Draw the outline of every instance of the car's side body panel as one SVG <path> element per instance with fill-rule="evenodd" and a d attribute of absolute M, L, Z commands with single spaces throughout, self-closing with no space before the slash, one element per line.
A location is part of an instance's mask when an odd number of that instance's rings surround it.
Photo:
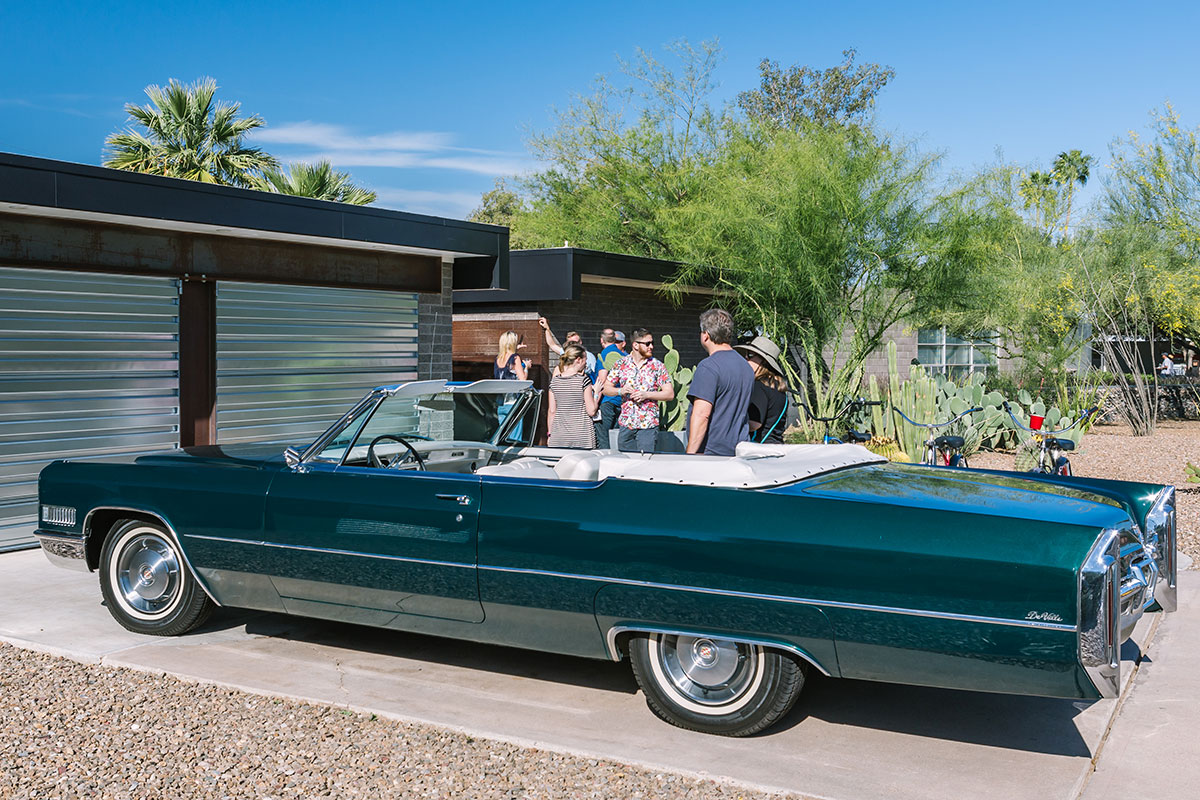
<path fill-rule="evenodd" d="M 1101 531 L 1125 524 L 1146 487 L 1111 482 L 1093 488 L 1104 498 L 1069 483 L 1041 488 L 1017 476 L 891 465 L 854 467 L 764 491 L 618 479 L 591 482 L 447 473 L 392 472 L 316 464 L 296 469 L 252 451 L 204 448 L 121 464 L 53 464 L 42 473 L 42 502 L 82 509 L 126 509 L 159 518 L 169 527 L 206 591 L 224 605 L 277 611 L 597 658 L 619 657 L 627 632 L 665 631 L 733 638 L 779 646 L 831 675 L 968 689 L 1075 697 L 1097 696 L 1078 661 L 1079 569 Z M 68 536 L 87 534 L 82 520 Z"/>

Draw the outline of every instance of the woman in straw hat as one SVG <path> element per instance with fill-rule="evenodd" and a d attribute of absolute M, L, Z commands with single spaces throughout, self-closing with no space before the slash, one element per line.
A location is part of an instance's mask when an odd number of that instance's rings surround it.
<path fill-rule="evenodd" d="M 757 336 L 751 343 L 734 346 L 753 367 L 755 376 L 748 413 L 750 436 L 752 442 L 782 444 L 787 411 L 786 383 L 783 377 L 783 371 L 779 361 L 780 349 L 773 341 L 764 336 Z"/>

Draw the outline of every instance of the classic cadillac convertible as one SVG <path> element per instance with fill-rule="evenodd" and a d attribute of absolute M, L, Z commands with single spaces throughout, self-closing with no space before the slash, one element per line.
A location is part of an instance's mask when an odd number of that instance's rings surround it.
<path fill-rule="evenodd" d="M 541 397 L 527 382 L 487 381 L 466 384 L 425 381 L 375 389 L 317 439 L 301 449 L 257 446 L 202 447 L 137 458 L 133 463 L 54 462 L 40 473 L 40 540 L 51 561 L 97 572 L 110 613 L 127 629 L 154 635 L 184 634 L 200 625 L 214 605 L 273 611 L 595 658 L 629 659 L 651 709 L 670 723 L 712 733 L 743 736 L 769 727 L 791 709 L 810 669 L 834 676 L 987 691 L 1087 699 L 1114 696 L 1120 686 L 1120 646 L 1145 610 L 1174 609 L 1176 560 L 1174 489 L 1147 484 L 891 464 L 857 445 L 741 445 L 735 458 L 561 450 L 527 446 Z"/>

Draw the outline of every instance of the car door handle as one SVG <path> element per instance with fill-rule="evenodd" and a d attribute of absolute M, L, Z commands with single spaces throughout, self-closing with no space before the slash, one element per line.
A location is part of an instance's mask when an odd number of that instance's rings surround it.
<path fill-rule="evenodd" d="M 443 494 L 438 494 L 434 496 L 439 500 L 452 501 L 457 502 L 459 505 L 468 506 L 472 504 L 472 497 L 465 495 Z"/>

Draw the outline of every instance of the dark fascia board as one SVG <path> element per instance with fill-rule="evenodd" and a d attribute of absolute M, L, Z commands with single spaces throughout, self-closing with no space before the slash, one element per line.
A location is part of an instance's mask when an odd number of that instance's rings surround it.
<path fill-rule="evenodd" d="M 548 248 L 511 251 L 509 261 L 509 285 L 507 289 L 498 288 L 495 284 L 487 289 L 454 292 L 454 305 L 465 304 L 561 300 L 578 300 L 583 274 L 618 281 L 623 279 L 659 283 L 670 280 L 679 266 L 676 262 L 577 248 Z"/>
<path fill-rule="evenodd" d="M 495 265 L 487 285 L 506 285 L 508 258 L 508 229 L 503 227 L 370 207 L 364 207 L 190 181 L 0 152 L 0 202 L 134 218 L 152 228 L 157 220 L 243 229 L 421 249 L 450 258 L 455 254 L 493 259 Z"/>

